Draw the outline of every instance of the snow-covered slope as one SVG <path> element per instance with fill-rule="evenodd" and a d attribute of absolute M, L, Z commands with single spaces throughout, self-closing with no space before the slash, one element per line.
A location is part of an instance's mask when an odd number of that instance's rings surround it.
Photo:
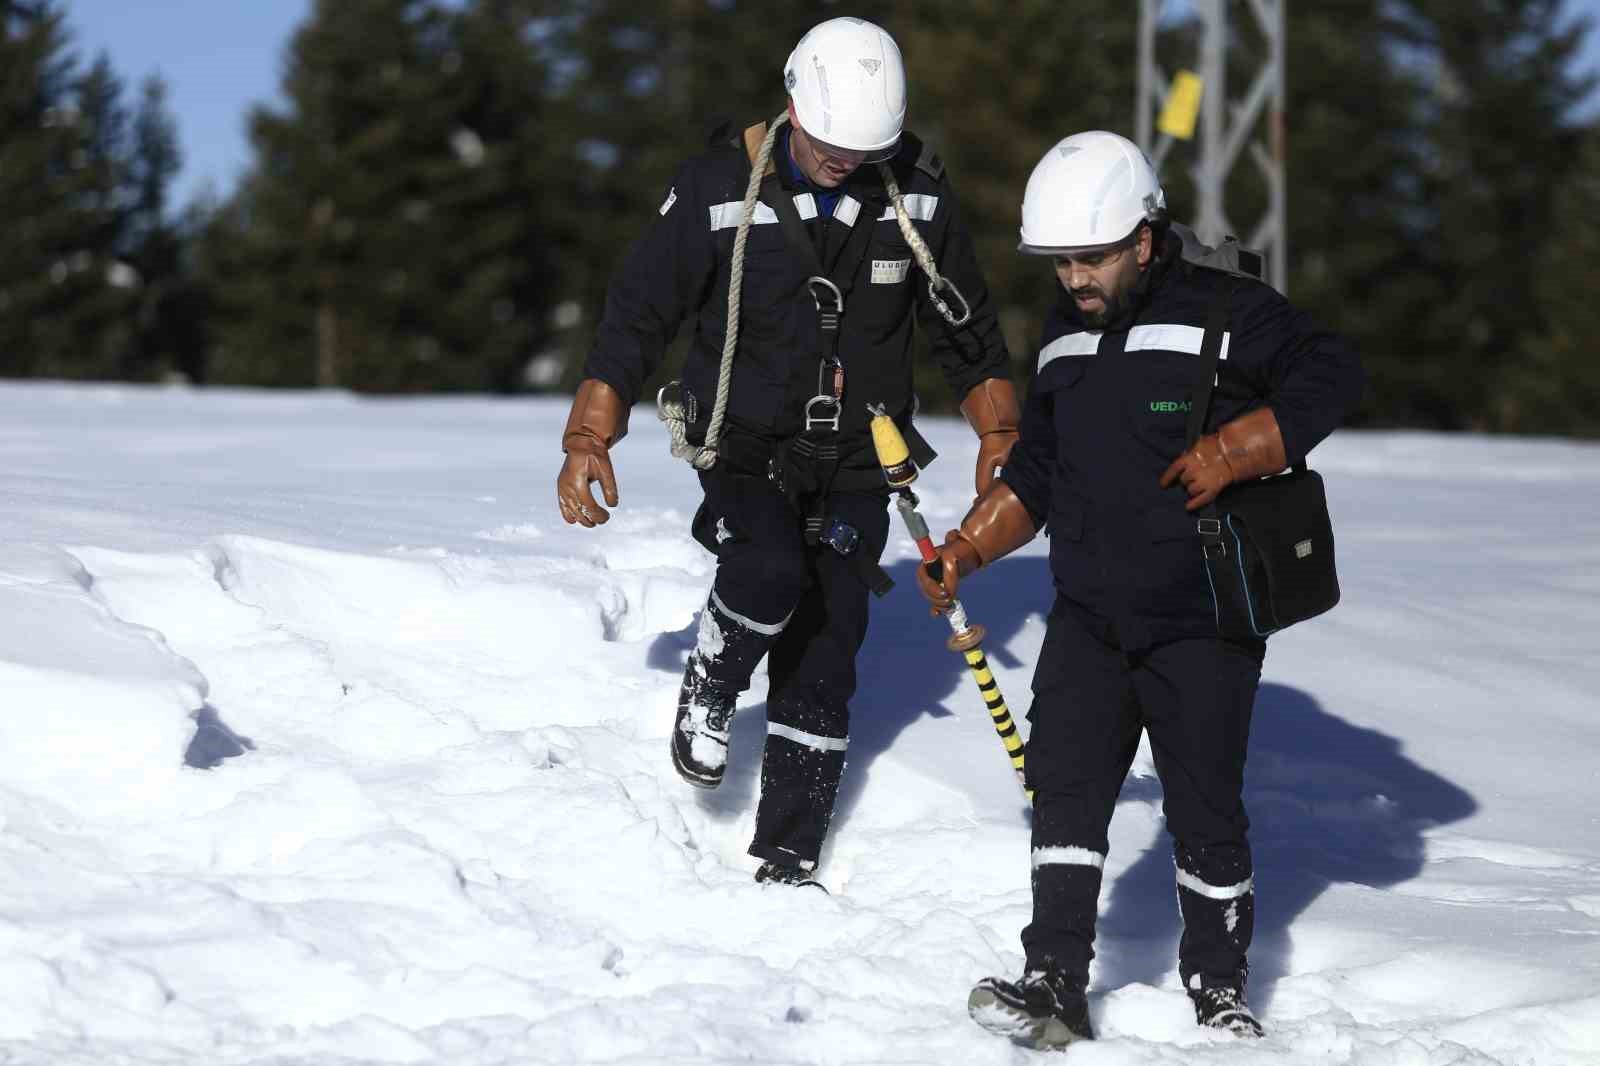
<path fill-rule="evenodd" d="M 843 797 L 821 876 L 834 895 L 755 886 L 748 857 L 762 726 L 760 678 L 735 723 L 730 780 L 710 795 L 680 785 L 665 752 L 678 676 L 713 569 L 687 531 L 697 486 L 645 409 L 616 455 L 624 506 L 597 532 L 562 526 L 552 504 L 561 401 L 363 401 L 344 396 L 11 384 L 0 395 L 0 980 L 0 1061 L 23 1063 L 1010 1063 L 1036 1059 L 970 1024 L 964 995 L 978 976 L 1015 972 L 1028 905 L 1028 813 L 976 692 L 910 585 L 914 549 L 897 531 L 886 564 L 900 585 L 874 609 Z M 1600 674 L 1600 448 L 1556 442 L 1345 432 L 1315 453 L 1335 510 L 1345 602 L 1330 615 L 1272 639 L 1248 771 L 1259 908 L 1251 994 L 1271 1034 L 1257 1045 L 1197 1030 L 1174 973 L 1177 919 L 1157 781 L 1142 754 L 1115 815 L 1091 1005 L 1102 1040 L 1067 1053 L 1081 1063 L 1574 1064 L 1600 1062 Z M 1010 703 L 1023 712 L 1050 589 L 1041 542 L 968 583 L 964 593 Z M 917 486 L 936 532 L 965 509 L 975 448 L 958 422 L 927 421 L 943 457 Z M 183 765 L 198 715 L 214 737 L 245 737 L 254 747 L 208 771 Z"/>

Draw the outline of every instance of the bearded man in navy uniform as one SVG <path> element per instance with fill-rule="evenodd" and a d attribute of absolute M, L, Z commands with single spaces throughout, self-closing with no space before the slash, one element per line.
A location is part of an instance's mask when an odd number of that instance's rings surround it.
<path fill-rule="evenodd" d="M 978 1022 L 1044 1047 L 1092 1037 L 1086 994 L 1110 817 L 1143 732 L 1149 736 L 1174 849 L 1177 893 L 1184 926 L 1178 970 L 1200 1023 L 1251 1036 L 1262 1033 L 1244 998 L 1254 911 L 1252 864 L 1242 790 L 1249 725 L 1266 643 L 1221 638 L 1194 514 L 1232 483 L 1279 472 L 1300 461 L 1357 406 L 1363 386 L 1359 360 L 1347 343 L 1321 329 L 1266 284 L 1184 260 L 1155 171 L 1138 147 L 1112 132 L 1092 131 L 1065 138 L 1048 151 L 1030 176 L 1022 207 L 1022 252 L 1053 257 L 1060 288 L 1046 323 L 1018 440 L 1003 471 L 941 546 L 942 584 L 919 568 L 918 584 L 937 609 L 948 608 L 960 580 L 1047 531 L 1055 596 L 1035 673 L 1025 773 L 1033 795 L 1032 920 L 1021 935 L 1027 963 L 1020 981 L 986 978 L 973 991 L 968 1005 Z M 1226 300 L 1228 323 L 1206 430 L 1190 447 L 1186 418 L 1209 311 Z"/>

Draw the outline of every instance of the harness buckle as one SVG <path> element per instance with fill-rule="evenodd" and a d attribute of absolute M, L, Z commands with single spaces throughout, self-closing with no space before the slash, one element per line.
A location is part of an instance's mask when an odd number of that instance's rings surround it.
<path fill-rule="evenodd" d="M 843 315 L 845 308 L 844 296 L 838 286 L 827 277 L 819 276 L 811 276 L 806 281 L 816 309 L 823 315 L 826 329 L 828 316 L 832 314 L 833 320 L 831 328 L 837 328 L 838 317 Z M 832 297 L 833 303 L 831 310 L 823 309 L 823 294 L 819 293 L 818 285 L 824 287 Z"/>
<path fill-rule="evenodd" d="M 1197 532 L 1202 536 L 1220 536 L 1221 532 L 1221 523 L 1219 519 L 1215 518 L 1200 518 L 1197 522 Z"/>
<path fill-rule="evenodd" d="M 805 408 L 805 430 L 810 431 L 822 428 L 837 433 L 842 412 L 842 403 L 831 395 L 819 394 L 807 401 Z M 831 411 L 831 415 L 814 413 L 814 409 L 819 405 Z"/>

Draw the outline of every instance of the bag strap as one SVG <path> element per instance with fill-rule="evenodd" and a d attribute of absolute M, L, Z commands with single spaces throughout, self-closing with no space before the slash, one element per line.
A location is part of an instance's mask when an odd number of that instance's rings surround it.
<path fill-rule="evenodd" d="M 1199 358 L 1200 374 L 1193 387 L 1187 426 L 1185 450 L 1192 448 L 1204 430 L 1219 370 L 1222 342 L 1230 321 L 1230 306 L 1234 283 L 1230 279 L 1217 287 L 1208 311 Z M 1207 558 L 1220 557 L 1227 551 L 1222 543 L 1220 513 L 1214 501 L 1197 511 L 1197 530 L 1201 536 L 1203 552 Z"/>
<path fill-rule="evenodd" d="M 1231 311 L 1230 304 L 1236 282 L 1231 279 L 1219 286 L 1209 308 L 1199 357 L 1200 375 L 1193 387 L 1187 427 L 1185 450 L 1192 447 L 1204 431 L 1219 370 L 1223 338 L 1230 322 Z M 1219 513 L 1218 504 L 1214 501 L 1197 512 L 1202 520 L 1201 530 L 1203 538 L 1216 527 L 1215 523 L 1208 526 L 1204 521 L 1218 519 Z M 1303 459 L 1290 467 L 1297 472 L 1305 472 L 1306 465 Z"/>
<path fill-rule="evenodd" d="M 1219 286 L 1209 308 L 1199 357 L 1200 373 L 1192 389 L 1186 436 L 1185 450 L 1193 446 L 1203 432 L 1219 369 L 1222 342 L 1229 324 L 1233 285 L 1230 281 Z"/>

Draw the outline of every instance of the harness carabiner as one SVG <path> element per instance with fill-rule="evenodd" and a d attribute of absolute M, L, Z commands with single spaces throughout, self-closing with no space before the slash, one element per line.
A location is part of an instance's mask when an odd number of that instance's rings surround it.
<path fill-rule="evenodd" d="M 844 297 L 836 284 L 827 277 L 819 276 L 812 276 L 807 279 L 807 285 L 814 302 L 814 306 L 824 318 L 824 328 L 837 329 L 837 319 L 844 313 L 845 307 Z M 823 308 L 821 297 L 818 292 L 818 285 L 824 286 L 832 295 L 835 308 L 830 312 Z M 827 317 L 830 313 L 835 317 L 831 326 L 827 321 Z"/>
<path fill-rule="evenodd" d="M 929 297 L 935 308 L 952 327 L 958 328 L 966 324 L 971 319 L 971 310 L 968 302 L 957 286 L 941 274 L 937 279 L 941 286 L 949 290 L 962 307 L 962 314 L 958 318 L 952 311 L 949 305 L 938 293 L 934 277 L 928 277 L 928 291 Z"/>
<path fill-rule="evenodd" d="M 817 394 L 807 401 L 805 409 L 805 427 L 807 431 L 819 430 L 838 431 L 842 410 L 842 396 L 844 388 L 844 370 L 838 356 L 838 332 L 845 304 L 842 292 L 832 280 L 823 276 L 812 276 L 807 279 L 808 288 L 819 316 L 820 326 L 824 336 L 824 354 L 819 362 Z M 832 307 L 824 306 L 830 297 Z"/>

